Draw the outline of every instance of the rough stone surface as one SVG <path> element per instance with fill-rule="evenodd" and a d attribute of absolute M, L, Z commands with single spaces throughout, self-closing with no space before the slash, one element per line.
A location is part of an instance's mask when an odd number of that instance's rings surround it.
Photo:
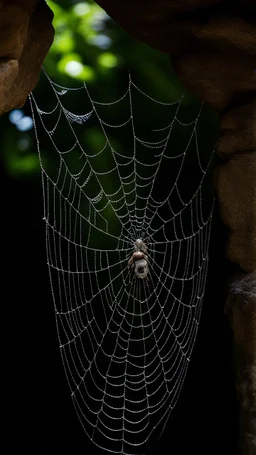
<path fill-rule="evenodd" d="M 227 113 L 222 113 L 221 132 L 218 144 L 218 153 L 223 158 L 227 158 L 230 154 L 235 154 L 255 151 L 256 137 L 256 94 L 248 93 L 247 97 L 243 96 L 244 100 L 241 104 L 233 108 L 231 106 Z"/>
<path fill-rule="evenodd" d="M 238 154 L 233 156 L 222 164 L 216 171 L 217 177 L 217 185 L 219 198 L 221 202 L 221 215 L 224 223 L 228 225 L 230 230 L 230 234 L 227 249 L 227 255 L 232 262 L 239 263 L 241 269 L 247 272 L 256 270 L 256 212 L 255 208 L 256 200 L 256 152 Z"/>
<path fill-rule="evenodd" d="M 241 404 L 240 419 L 240 443 L 239 452 L 243 455 L 255 455 L 256 445 L 255 434 L 256 436 L 256 325 L 255 310 L 256 288 L 256 273 L 250 274 L 242 274 L 234 280 L 230 287 L 230 294 L 227 302 L 226 309 L 227 314 L 233 327 L 236 346 L 236 355 L 239 365 L 237 390 Z"/>
<path fill-rule="evenodd" d="M 1 89 L 0 94 L 0 114 L 23 105 L 28 95 L 37 83 L 42 63 L 53 41 L 54 31 L 51 23 L 53 15 L 51 11 L 44 0 L 5 0 L 0 3 L 0 85 Z"/>
<path fill-rule="evenodd" d="M 214 109 L 221 111 L 226 108 L 231 104 L 235 97 L 242 93 L 244 94 L 256 92 L 255 64 L 256 56 L 256 49 L 255 52 L 255 57 L 249 56 L 238 49 L 235 54 L 222 52 L 217 49 L 212 49 L 209 45 L 209 49 L 205 48 L 200 50 L 197 55 L 188 53 L 181 56 L 176 56 L 173 61 L 174 68 L 183 84 L 196 94 L 196 96 L 203 100 Z"/>

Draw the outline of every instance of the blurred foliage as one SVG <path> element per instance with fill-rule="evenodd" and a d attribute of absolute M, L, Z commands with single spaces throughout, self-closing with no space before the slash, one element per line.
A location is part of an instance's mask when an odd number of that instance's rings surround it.
<path fill-rule="evenodd" d="M 173 101 L 180 97 L 184 90 L 172 69 L 168 55 L 162 54 L 133 39 L 116 24 L 110 18 L 97 4 L 89 0 L 85 2 L 70 0 L 59 2 L 50 0 L 46 2 L 54 13 L 53 23 L 55 30 L 55 37 L 54 42 L 44 63 L 44 67 L 50 78 L 61 85 L 69 87 L 75 87 L 85 80 L 90 91 L 97 99 L 103 101 L 116 98 L 127 89 L 128 75 L 129 69 L 137 85 L 152 96 L 163 101 Z M 21 177 L 27 178 L 32 177 L 38 178 L 39 166 L 32 125 L 30 107 L 28 102 L 22 110 L 18 109 L 1 117 L 1 156 L 6 172 L 14 178 Z M 204 114 L 205 124 L 205 141 L 210 135 L 216 136 L 217 118 L 212 112 L 208 111 Z M 41 79 L 36 89 L 37 95 L 43 99 L 45 106 L 50 105 L 52 94 L 45 80 Z M 69 110 L 82 111 L 82 100 L 74 96 Z M 98 141 L 93 127 L 88 134 L 88 145 L 93 148 Z M 193 111 L 197 102 L 192 96 L 188 95 L 185 100 L 189 112 Z"/>

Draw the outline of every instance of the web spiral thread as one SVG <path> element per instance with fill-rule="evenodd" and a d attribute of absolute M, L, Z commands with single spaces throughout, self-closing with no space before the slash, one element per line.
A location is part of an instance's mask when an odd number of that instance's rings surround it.
<path fill-rule="evenodd" d="M 179 397 L 191 356 L 198 329 L 207 273 L 209 239 L 214 200 L 211 194 L 206 204 L 207 176 L 213 153 L 206 154 L 199 148 L 198 127 L 203 106 L 201 105 L 194 119 L 186 122 L 181 121 L 183 97 L 176 102 L 164 103 L 156 100 L 139 89 L 130 77 L 124 95 L 117 100 L 103 103 L 92 99 L 86 84 L 74 91 L 84 97 L 85 113 L 74 114 L 66 107 L 66 98 L 72 91 L 49 80 L 54 102 L 53 108 L 48 111 L 39 106 L 33 93 L 30 98 L 42 175 L 47 259 L 54 303 L 61 356 L 77 414 L 89 438 L 98 446 L 112 453 L 141 454 L 152 433 L 159 426 L 163 429 Z M 148 247 L 148 277 L 140 281 L 127 264 L 133 253 L 136 239 L 142 239 Z M 146 116 L 153 119 L 150 127 L 140 135 L 139 124 L 143 103 L 147 104 Z M 97 126 L 97 135 L 93 146 L 85 145 L 84 136 Z M 114 110 L 121 105 L 122 113 L 116 119 Z M 157 116 L 158 110 L 164 113 L 164 119 Z M 66 141 L 62 139 L 64 122 Z M 163 127 L 158 125 L 158 119 L 165 122 Z M 46 146 L 43 142 L 44 135 L 48 141 Z M 55 165 L 55 172 L 49 169 Z"/>

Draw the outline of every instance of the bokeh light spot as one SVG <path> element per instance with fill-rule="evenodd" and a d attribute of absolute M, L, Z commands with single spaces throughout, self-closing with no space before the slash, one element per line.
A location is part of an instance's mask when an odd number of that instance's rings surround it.
<path fill-rule="evenodd" d="M 14 109 L 16 110 L 12 110 L 9 115 L 9 119 L 11 122 L 12 123 L 16 125 L 21 119 L 24 115 L 24 113 L 23 111 L 19 109 Z"/>

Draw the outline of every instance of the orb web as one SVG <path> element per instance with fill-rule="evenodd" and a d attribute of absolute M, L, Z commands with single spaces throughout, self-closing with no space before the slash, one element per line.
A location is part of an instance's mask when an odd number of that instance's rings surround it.
<path fill-rule="evenodd" d="M 85 83 L 79 88 L 68 89 L 53 82 L 46 75 L 52 94 L 53 108 L 46 111 L 32 93 L 30 99 L 42 177 L 47 260 L 55 310 L 60 351 L 73 402 L 80 421 L 89 438 L 98 446 L 111 453 L 142 454 L 148 440 L 159 425 L 162 431 L 179 397 L 191 356 L 198 329 L 207 273 L 209 239 L 214 201 L 206 179 L 214 151 L 200 149 L 198 132 L 203 105 L 199 106 L 193 119 L 184 120 L 184 97 L 172 102 L 159 101 L 145 93 L 135 84 L 130 75 L 124 95 L 117 99 L 103 102 L 93 99 Z M 147 247 L 148 275 L 139 280 L 128 263 L 134 252 L 136 239 L 142 239 Z M 73 99 L 75 95 L 84 98 L 84 113 L 75 113 L 68 109 L 69 96 Z"/>

